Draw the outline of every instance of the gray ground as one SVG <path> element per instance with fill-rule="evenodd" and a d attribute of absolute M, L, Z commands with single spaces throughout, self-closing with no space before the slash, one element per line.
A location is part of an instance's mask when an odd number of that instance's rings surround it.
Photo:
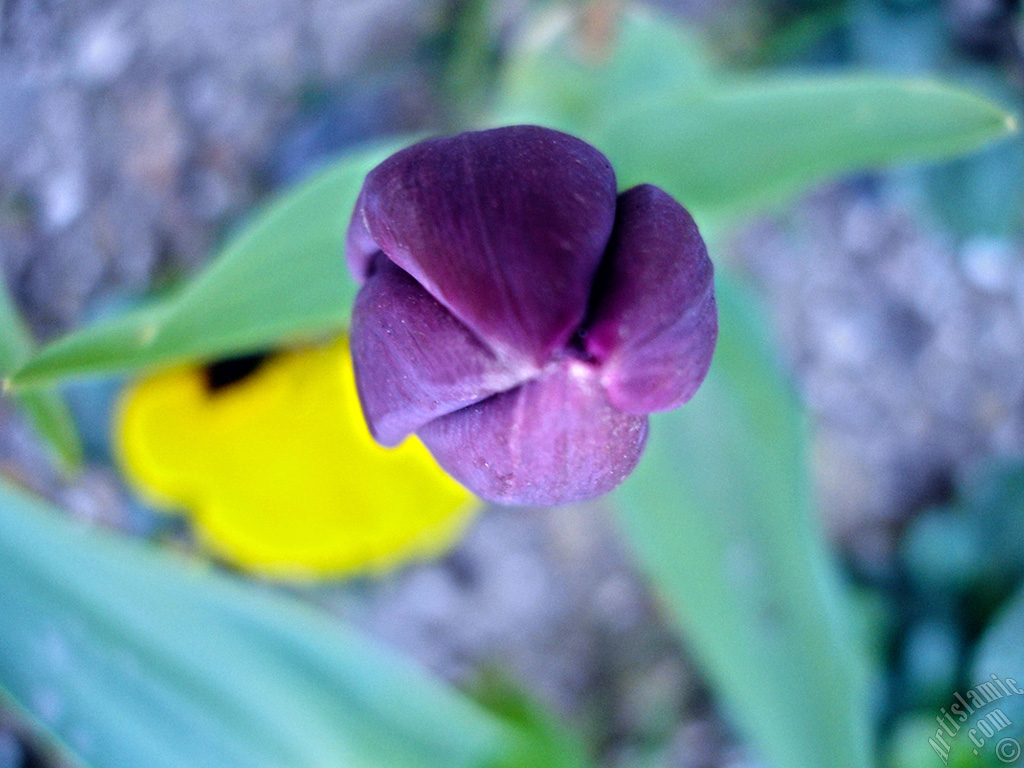
<path fill-rule="evenodd" d="M 878 193 L 851 182 L 820 190 L 786 213 L 761 220 L 736 237 L 735 252 L 765 296 L 790 368 L 810 413 L 814 430 L 814 460 L 821 508 L 831 529 L 864 566 L 879 570 L 891 566 L 893 531 L 915 509 L 948 493 L 950 483 L 986 457 L 1024 451 L 1024 250 L 1019 243 L 980 235 L 956 246 L 935 223 L 916 220 L 895 194 Z"/>
<path fill-rule="evenodd" d="M 443 16 L 440 1 L 409 3 L 399 0 L 133 0 L 114 3 L 0 0 L 0 266 L 36 331 L 45 338 L 75 325 L 89 306 L 119 290 L 136 290 L 201 264 L 218 238 L 267 188 L 294 178 L 324 151 L 379 131 L 430 124 L 438 99 L 418 60 Z M 788 363 L 812 416 L 821 507 L 834 537 L 861 569 L 879 574 L 892 566 L 893 531 L 910 512 L 981 456 L 1024 448 L 1024 260 L 1004 258 L 1014 244 L 979 238 L 957 248 L 929 222 L 918 221 L 892 196 L 852 182 L 821 189 L 790 210 L 761 220 L 737 235 L 727 256 L 747 270 L 766 297 Z M 319 589 L 314 597 L 456 681 L 466 681 L 479 666 L 504 665 L 601 739 L 611 765 L 625 765 L 649 744 L 668 738 L 674 767 L 751 765 L 723 725 L 685 654 L 663 629 L 649 595 L 627 561 L 607 512 L 595 505 L 548 512 L 493 511 L 484 516 L 456 552 L 439 564 L 411 568 L 379 584 Z M 143 533 L 146 524 L 110 469 L 95 464 L 74 486 L 62 486 L 19 418 L 0 405 L 0 468 L 59 500 L 77 515 Z M 0 724 L 0 768 L 19 765 L 20 747 Z"/>

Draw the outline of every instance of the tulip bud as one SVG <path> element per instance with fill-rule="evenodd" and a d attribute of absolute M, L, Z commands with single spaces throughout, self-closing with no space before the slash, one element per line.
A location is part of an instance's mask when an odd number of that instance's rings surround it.
<path fill-rule="evenodd" d="M 421 142 L 390 157 L 367 175 L 348 230 L 347 253 L 350 268 L 362 284 L 352 315 L 351 343 L 359 398 L 371 433 L 378 442 L 392 447 L 415 432 L 449 473 L 482 498 L 509 504 L 555 504 L 597 496 L 617 486 L 635 467 L 645 444 L 649 413 L 678 407 L 692 396 L 707 373 L 718 332 L 712 266 L 695 223 L 686 210 L 661 189 L 645 184 L 618 194 L 613 170 L 602 153 L 572 136 L 540 127 L 516 126 Z"/>

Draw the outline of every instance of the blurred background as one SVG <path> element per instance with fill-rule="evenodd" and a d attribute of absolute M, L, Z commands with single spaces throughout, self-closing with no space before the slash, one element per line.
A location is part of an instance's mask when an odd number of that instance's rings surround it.
<path fill-rule="evenodd" d="M 863 609 L 868 642 L 887 675 L 876 706 L 886 764 L 927 765 L 936 759 L 919 729 L 959 686 L 973 685 L 967 663 L 975 646 L 1024 573 L 1024 303 L 1024 142 L 1019 137 L 956 162 L 841 178 L 728 232 L 713 259 L 738 266 L 765 300 L 780 353 L 810 417 L 817 506 Z M 463 104 L 454 41 L 476 4 L 457 0 L 0 0 L 0 268 L 36 337 L 45 341 L 196 271 L 259 200 L 314 171 L 331 154 L 382 134 L 442 131 L 456 123 Z M 652 756 L 675 768 L 715 768 L 759 765 L 728 726 L 686 650 L 672 637 L 599 502 L 541 513 L 487 509 L 456 550 L 438 562 L 401 568 L 387 577 L 295 589 L 460 684 L 490 666 L 506 669 L 585 732 L 607 766 L 636 766 Z M 651 4 L 704 38 L 717 65 L 729 71 L 854 69 L 942 77 L 1019 112 L 1024 101 L 1024 18 L 1013 0 L 681 0 Z M 21 417 L 0 400 L 0 471 L 89 521 L 189 547 L 185 525 L 152 513 L 129 493 L 109 461 L 109 406 L 114 383 L 76 385 L 69 395 L 91 457 L 82 476 L 65 480 Z M 486 20 L 479 93 L 540 2 L 494 2 Z M 48 765 L 0 710 L 0 768 Z"/>

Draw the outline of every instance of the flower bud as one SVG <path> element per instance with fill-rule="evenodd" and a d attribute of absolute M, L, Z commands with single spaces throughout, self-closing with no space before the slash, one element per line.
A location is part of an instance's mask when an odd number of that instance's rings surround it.
<path fill-rule="evenodd" d="M 645 184 L 618 194 L 613 170 L 602 153 L 572 136 L 539 127 L 516 126 L 421 142 L 390 157 L 367 175 L 347 233 L 348 266 L 362 284 L 352 315 L 351 344 L 359 397 L 370 431 L 378 442 L 393 447 L 415 432 L 449 473 L 482 498 L 509 504 L 555 504 L 597 496 L 617 486 L 635 467 L 646 440 L 649 413 L 678 407 L 693 395 L 708 370 L 717 334 L 712 266 L 695 223 L 686 210 L 661 189 Z"/>

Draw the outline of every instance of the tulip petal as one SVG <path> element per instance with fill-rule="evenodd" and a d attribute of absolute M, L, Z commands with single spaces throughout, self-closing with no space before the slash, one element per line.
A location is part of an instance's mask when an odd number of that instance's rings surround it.
<path fill-rule="evenodd" d="M 370 172 L 359 197 L 348 236 L 348 262 L 359 280 L 366 278 L 374 252 L 379 249 L 417 281 L 452 314 L 499 351 L 524 355 L 541 365 L 570 339 L 584 319 L 592 283 L 610 236 L 615 217 L 616 181 L 609 162 L 598 150 L 571 136 L 532 125 L 466 133 L 421 143 L 397 153 Z"/>
<path fill-rule="evenodd" d="M 417 433 L 444 469 L 473 492 L 487 500 L 507 504 L 551 505 L 595 497 L 613 489 L 633 470 L 643 450 L 647 432 L 647 418 L 622 413 L 609 404 L 590 364 L 575 360 L 565 360 L 550 367 L 543 375 L 510 391 L 430 422 Z"/>
<path fill-rule="evenodd" d="M 602 365 L 602 380 L 610 402 L 627 413 L 642 414 L 676 408 L 691 398 L 708 372 L 717 337 L 717 313 L 713 290 L 713 268 L 703 241 L 690 214 L 670 196 L 653 185 L 641 185 L 619 195 L 615 228 L 609 248 L 595 283 L 591 318 L 584 339 L 585 350 Z"/>
<path fill-rule="evenodd" d="M 351 336 L 352 352 L 360 401 L 371 433 L 383 445 L 394 446 L 427 422 L 511 388 L 535 374 L 538 369 L 520 360 L 508 360 L 499 356 L 456 319 L 407 274 L 383 256 L 378 256 L 371 275 L 358 294 L 353 313 Z"/>

